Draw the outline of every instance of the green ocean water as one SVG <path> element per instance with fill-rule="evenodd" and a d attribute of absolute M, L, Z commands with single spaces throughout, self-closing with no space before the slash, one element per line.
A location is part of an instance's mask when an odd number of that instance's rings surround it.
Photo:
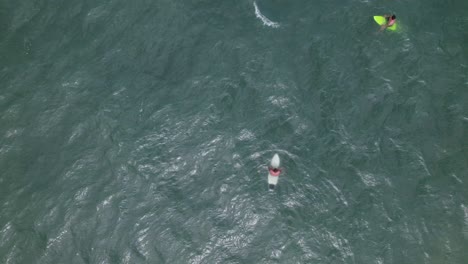
<path fill-rule="evenodd" d="M 435 1 L 318 1 L 252 0 L 230 1 L 198 0 L 189 1 L 147 0 L 124 1 L 0 0 L 0 263 L 398 263 L 468 264 L 468 2 L 464 0 Z M 279 153 L 283 170 L 275 191 L 267 190 L 267 167 L 274 153 Z M 399 32 L 381 32 L 372 15 L 397 14 Z"/>

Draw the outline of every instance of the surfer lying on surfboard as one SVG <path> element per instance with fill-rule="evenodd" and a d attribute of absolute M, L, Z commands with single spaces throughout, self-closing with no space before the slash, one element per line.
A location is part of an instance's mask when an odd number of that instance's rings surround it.
<path fill-rule="evenodd" d="M 279 175 L 280 175 L 282 170 L 280 168 L 280 159 L 278 154 L 274 154 L 274 155 L 271 161 L 271 166 L 268 166 L 268 172 L 269 170 L 268 177 L 268 185 L 270 190 L 273 190 L 277 184 L 278 182 Z"/>
<path fill-rule="evenodd" d="M 394 25 L 396 21 L 396 17 L 393 13 L 393 15 L 384 15 L 385 19 L 386 19 L 386 23 L 381 25 L 381 27 L 379 31 L 383 31 L 384 30 L 388 27 L 390 27 Z"/>

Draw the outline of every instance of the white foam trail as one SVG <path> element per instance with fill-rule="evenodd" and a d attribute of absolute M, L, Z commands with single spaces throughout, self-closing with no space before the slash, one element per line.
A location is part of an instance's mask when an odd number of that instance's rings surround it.
<path fill-rule="evenodd" d="M 468 239 L 468 207 L 462 204 L 461 206 L 464 214 L 464 224 L 463 231 L 462 231 L 466 239 Z"/>
<path fill-rule="evenodd" d="M 270 20 L 261 13 L 255 1 L 253 3 L 255 9 L 255 13 L 257 18 L 261 19 L 264 25 L 269 26 L 274 28 L 278 28 L 279 27 L 279 23 L 274 22 Z"/>

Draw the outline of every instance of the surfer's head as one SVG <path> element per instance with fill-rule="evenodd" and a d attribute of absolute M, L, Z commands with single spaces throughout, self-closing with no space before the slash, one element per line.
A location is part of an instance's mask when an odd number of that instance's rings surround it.
<path fill-rule="evenodd" d="M 394 16 L 393 14 L 391 17 L 391 20 L 395 20 L 396 18 L 395 14 Z"/>

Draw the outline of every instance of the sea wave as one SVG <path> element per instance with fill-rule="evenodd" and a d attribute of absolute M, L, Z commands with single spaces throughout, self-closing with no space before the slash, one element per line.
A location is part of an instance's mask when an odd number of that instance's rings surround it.
<path fill-rule="evenodd" d="M 279 23 L 275 22 L 272 21 L 263 15 L 260 11 L 256 3 L 257 2 L 253 2 L 253 3 L 255 10 L 256 17 L 260 19 L 263 23 L 265 25 L 270 27 L 277 28 L 280 26 Z"/>

